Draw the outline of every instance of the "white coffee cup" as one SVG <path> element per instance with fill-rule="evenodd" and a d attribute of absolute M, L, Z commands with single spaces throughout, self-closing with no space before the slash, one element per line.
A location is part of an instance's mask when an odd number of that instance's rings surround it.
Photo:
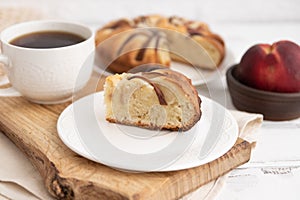
<path fill-rule="evenodd" d="M 70 100 L 73 94 L 85 86 L 91 75 L 93 67 L 95 46 L 94 41 L 94 35 L 92 30 L 86 26 L 74 23 L 61 21 L 43 21 L 34 21 L 17 24 L 7 28 L 1 32 L 0 38 L 2 45 L 2 54 L 0 54 L 0 62 L 4 64 L 8 79 L 12 86 L 12 88 L 0 89 L 0 96 L 19 96 L 21 95 L 30 101 L 42 104 L 52 104 L 61 103 Z M 42 49 L 34 48 L 28 48 L 16 46 L 10 43 L 13 39 L 26 34 L 44 31 L 59 31 L 71 33 L 84 37 L 85 41 L 72 45 L 63 47 Z"/>

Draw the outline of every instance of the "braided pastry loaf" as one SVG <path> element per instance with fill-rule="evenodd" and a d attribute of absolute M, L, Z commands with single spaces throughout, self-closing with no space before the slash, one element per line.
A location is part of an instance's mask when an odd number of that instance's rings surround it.
<path fill-rule="evenodd" d="M 97 31 L 96 36 L 97 53 L 96 57 L 103 60 L 108 66 L 110 70 L 119 73 L 126 72 L 132 68 L 143 64 L 152 63 L 160 64 L 166 66 L 170 66 L 171 60 L 178 61 L 193 65 L 202 68 L 215 70 L 220 64 L 224 57 L 225 52 L 224 47 L 224 43 L 221 37 L 211 32 L 206 23 L 188 20 L 177 17 L 171 17 L 167 18 L 159 15 L 151 15 L 149 16 L 142 16 L 132 19 L 121 19 L 117 21 L 113 21 Z"/>

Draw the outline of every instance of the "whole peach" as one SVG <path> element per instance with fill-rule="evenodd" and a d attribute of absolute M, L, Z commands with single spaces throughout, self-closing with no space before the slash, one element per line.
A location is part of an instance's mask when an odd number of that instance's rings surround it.
<path fill-rule="evenodd" d="M 258 44 L 253 46 L 249 49 L 246 52 L 243 56 L 239 65 L 237 68 L 235 76 L 241 82 L 251 87 L 258 89 L 275 92 L 292 93 L 296 92 L 300 92 L 300 49 L 299 45 L 287 40 L 282 40 L 271 45 L 267 44 Z"/>

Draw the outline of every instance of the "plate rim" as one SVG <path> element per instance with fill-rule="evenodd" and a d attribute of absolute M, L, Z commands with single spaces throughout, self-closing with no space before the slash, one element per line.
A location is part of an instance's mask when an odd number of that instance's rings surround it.
<path fill-rule="evenodd" d="M 208 83 L 214 80 L 215 80 L 219 73 L 221 77 L 225 76 L 225 74 L 226 70 L 230 67 L 233 62 L 234 64 L 234 56 L 233 51 L 226 47 L 225 50 L 225 54 L 223 59 L 218 67 L 214 70 L 212 70 L 213 74 L 209 79 L 202 81 L 204 80 L 192 80 L 191 78 L 192 84 L 192 85 L 196 86 L 200 86 Z M 104 70 L 103 68 L 98 66 L 95 59 L 93 70 L 98 74 L 106 76 L 113 75 L 114 73 Z M 171 64 L 170 69 L 172 69 L 172 63 L 181 64 L 185 66 L 183 67 L 192 67 L 184 63 L 175 61 L 171 61 Z M 210 69 L 197 68 L 197 70 L 204 71 L 211 71 L 209 70 Z M 186 74 L 183 75 L 187 76 L 189 78 Z"/>

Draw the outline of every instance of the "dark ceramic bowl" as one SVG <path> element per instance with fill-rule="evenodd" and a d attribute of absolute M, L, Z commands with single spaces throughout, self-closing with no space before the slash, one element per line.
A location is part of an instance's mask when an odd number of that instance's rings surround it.
<path fill-rule="evenodd" d="M 234 65 L 228 69 L 226 74 L 227 82 L 232 101 L 235 107 L 239 110 L 256 113 L 260 113 L 264 115 L 264 119 L 277 121 L 282 120 L 287 120 L 294 119 L 300 117 L 300 93 L 281 93 L 265 91 L 253 88 L 246 85 L 238 81 L 235 77 L 235 72 L 238 65 Z"/>

